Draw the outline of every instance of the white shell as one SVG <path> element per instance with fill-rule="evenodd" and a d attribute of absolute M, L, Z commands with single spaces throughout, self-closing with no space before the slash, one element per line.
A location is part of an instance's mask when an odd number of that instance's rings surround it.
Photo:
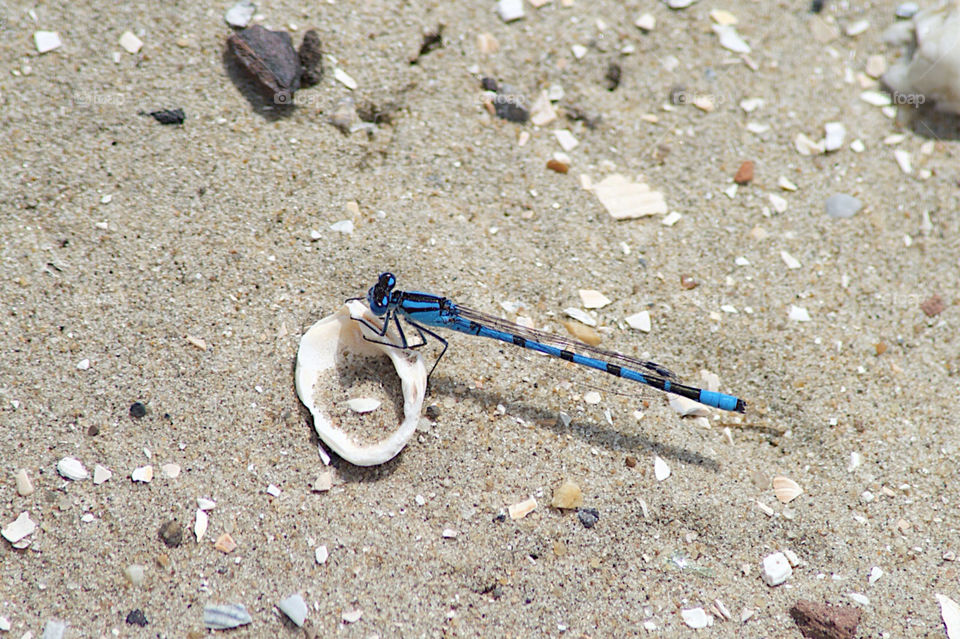
<path fill-rule="evenodd" d="M 795 481 L 783 476 L 778 476 L 773 478 L 772 482 L 775 495 L 780 502 L 785 504 L 788 503 L 803 493 L 803 489 Z"/>
<path fill-rule="evenodd" d="M 399 338 L 392 329 L 383 339 L 354 318 L 362 317 L 372 324 L 379 325 L 382 320 L 376 317 L 359 301 L 351 301 L 332 315 L 318 321 L 301 338 L 297 359 L 295 379 L 298 396 L 313 415 L 315 428 L 321 440 L 343 458 L 356 465 L 367 466 L 384 463 L 399 453 L 413 435 L 421 412 L 427 384 L 427 372 L 420 354 L 365 340 L 364 334 L 369 338 L 396 342 Z M 389 437 L 367 445 L 355 442 L 349 434 L 334 424 L 327 412 L 328 407 L 315 403 L 315 387 L 322 376 L 332 373 L 344 351 L 366 357 L 381 356 L 389 357 L 400 379 L 404 403 L 402 421 Z"/>
<path fill-rule="evenodd" d="M 30 519 L 28 512 L 24 511 L 19 515 L 17 519 L 5 526 L 0 533 L 6 539 L 12 544 L 15 544 L 36 530 L 36 523 Z"/>
<path fill-rule="evenodd" d="M 84 480 L 89 476 L 88 472 L 80 461 L 72 457 L 65 457 L 58 462 L 57 466 L 57 470 L 60 475 L 68 479 L 76 481 Z"/>
<path fill-rule="evenodd" d="M 202 509 L 197 509 L 194 530 L 197 542 L 200 542 L 206 533 L 208 528 L 209 518 L 206 512 Z"/>

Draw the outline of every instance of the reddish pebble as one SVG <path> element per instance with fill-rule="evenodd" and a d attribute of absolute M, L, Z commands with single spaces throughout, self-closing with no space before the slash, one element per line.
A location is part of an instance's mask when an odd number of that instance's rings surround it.
<path fill-rule="evenodd" d="M 920 304 L 920 309 L 929 317 L 933 317 L 939 314 L 945 310 L 945 305 L 940 296 L 935 294 Z"/>
<path fill-rule="evenodd" d="M 754 162 L 747 160 L 742 163 L 734 177 L 734 182 L 740 185 L 745 185 L 752 181 L 754 174 Z"/>
<path fill-rule="evenodd" d="M 680 283 L 683 288 L 689 290 L 694 288 L 698 286 L 698 282 L 690 275 L 681 275 L 680 279 Z"/>
<path fill-rule="evenodd" d="M 552 159 L 547 162 L 547 168 L 559 173 L 564 174 L 568 173 L 569 167 L 570 166 L 566 163 L 556 159 Z"/>
<path fill-rule="evenodd" d="M 852 606 L 834 606 L 800 599 L 790 610 L 790 614 L 796 623 L 802 635 L 808 639 L 854 639 L 861 615 L 860 610 Z"/>
<path fill-rule="evenodd" d="M 630 456 L 629 455 L 625 457 L 625 465 L 630 468 L 632 468 L 636 467 L 637 463 L 636 457 Z"/>

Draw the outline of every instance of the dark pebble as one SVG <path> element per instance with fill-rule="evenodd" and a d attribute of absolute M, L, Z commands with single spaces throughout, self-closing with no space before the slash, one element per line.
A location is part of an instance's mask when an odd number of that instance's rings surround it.
<path fill-rule="evenodd" d="M 495 523 L 501 523 L 505 521 L 507 516 L 503 513 L 501 513 L 497 515 L 491 520 Z"/>
<path fill-rule="evenodd" d="M 615 62 L 610 62 L 605 73 L 605 79 L 608 91 L 613 91 L 620 86 L 622 70 L 619 64 Z"/>
<path fill-rule="evenodd" d="M 319 33 L 315 30 L 311 29 L 305 33 L 299 50 L 298 55 L 302 69 L 301 82 L 303 86 L 312 86 L 320 82 L 323 75 L 322 56 L 322 48 Z"/>
<path fill-rule="evenodd" d="M 633 456 L 629 456 L 629 455 L 625 457 L 625 465 L 630 468 L 633 468 L 637 466 L 637 459 Z"/>
<path fill-rule="evenodd" d="M 138 401 L 133 403 L 130 407 L 129 412 L 130 416 L 134 418 L 141 418 L 145 416 L 147 411 L 144 403 Z"/>
<path fill-rule="evenodd" d="M 130 625 L 136 625 L 142 627 L 144 627 L 149 624 L 142 610 L 138 609 L 134 609 L 127 615 L 126 619 L 126 623 Z"/>
<path fill-rule="evenodd" d="M 159 536 L 166 545 L 171 548 L 180 546 L 183 538 L 183 530 L 181 525 L 175 520 L 169 520 L 162 525 L 159 530 Z"/>
<path fill-rule="evenodd" d="M 275 104 L 282 105 L 291 104 L 294 92 L 300 88 L 302 69 L 300 58 L 295 50 L 289 33 L 281 31 L 271 31 L 259 25 L 254 25 L 229 37 L 227 41 L 228 47 L 239 63 L 244 68 L 263 90 L 271 96 Z"/>
<path fill-rule="evenodd" d="M 146 113 L 144 112 L 140 112 L 141 115 L 145 115 L 153 117 L 158 122 L 163 125 L 181 125 L 185 120 L 185 112 L 180 108 L 174 109 L 165 109 Z"/>
<path fill-rule="evenodd" d="M 946 308 L 946 306 L 942 299 L 939 295 L 934 294 L 929 298 L 922 302 L 920 306 L 921 309 L 927 317 L 933 317 L 943 312 Z"/>
<path fill-rule="evenodd" d="M 860 619 L 861 613 L 859 609 L 853 606 L 836 606 L 804 600 L 800 600 L 788 611 L 796 623 L 802 635 L 808 639 L 854 639 Z"/>
<path fill-rule="evenodd" d="M 686 87 L 682 85 L 675 85 L 670 89 L 669 96 L 669 100 L 672 105 L 679 106 L 687 104 L 688 100 L 688 95 Z"/>
<path fill-rule="evenodd" d="M 496 80 L 490 77 L 484 77 L 481 81 L 481 85 L 483 90 L 496 92 L 498 88 L 498 84 Z"/>
<path fill-rule="evenodd" d="M 440 407 L 435 404 L 430 404 L 426 409 L 426 415 L 428 419 L 435 420 L 439 417 L 440 413 Z"/>
<path fill-rule="evenodd" d="M 593 508 L 580 508 L 577 514 L 580 521 L 585 528 L 591 528 L 596 524 L 600 517 L 598 509 Z"/>
<path fill-rule="evenodd" d="M 100 426 L 96 424 L 93 424 L 88 427 L 87 434 L 90 436 L 97 436 L 100 432 Z"/>
<path fill-rule="evenodd" d="M 825 0 L 813 0 L 811 3 L 811 13 L 820 13 L 823 9 L 825 4 Z"/>
<path fill-rule="evenodd" d="M 443 46 L 443 35 L 444 25 L 440 24 L 435 31 L 429 32 L 423 35 L 421 45 L 418 54 L 414 57 L 410 59 L 410 64 L 416 64 L 421 56 L 426 55 L 432 51 Z"/>
<path fill-rule="evenodd" d="M 518 92 L 508 85 L 502 85 L 497 93 L 493 98 L 493 102 L 496 114 L 499 117 L 506 120 L 519 123 L 525 123 L 529 118 L 529 110 L 525 107 L 526 100 L 525 96 Z"/>

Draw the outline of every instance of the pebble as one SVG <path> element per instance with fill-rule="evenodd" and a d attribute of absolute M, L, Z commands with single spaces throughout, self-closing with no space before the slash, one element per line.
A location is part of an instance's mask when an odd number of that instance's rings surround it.
<path fill-rule="evenodd" d="M 898 149 L 894 151 L 895 159 L 901 171 L 905 174 L 911 174 L 913 170 L 912 165 L 911 156 L 909 152 L 902 149 Z"/>
<path fill-rule="evenodd" d="M 861 139 L 855 139 L 850 145 L 851 150 L 856 153 L 861 153 L 865 150 L 865 146 Z"/>
<path fill-rule="evenodd" d="M 784 213 L 787 209 L 788 204 L 786 199 L 776 194 L 771 193 L 767 196 L 776 213 Z"/>
<path fill-rule="evenodd" d="M 209 517 L 205 511 L 201 509 L 197 509 L 195 517 L 195 522 L 194 531 L 197 542 L 200 542 L 206 533 L 208 528 L 209 521 Z"/>
<path fill-rule="evenodd" d="M 731 25 L 716 24 L 711 27 L 717 35 L 721 46 L 726 49 L 736 53 L 747 54 L 751 52 L 751 48 L 743 39 L 737 31 L 735 27 Z"/>
<path fill-rule="evenodd" d="M 131 476 L 132 482 L 151 483 L 153 476 L 153 469 L 151 465 L 146 465 L 148 466 L 139 467 L 134 470 Z"/>
<path fill-rule="evenodd" d="M 946 307 L 940 295 L 934 294 L 919 305 L 921 309 L 927 317 L 933 317 L 943 312 Z"/>
<path fill-rule="evenodd" d="M 825 149 L 824 141 L 815 142 L 802 133 L 798 133 L 795 138 L 794 142 L 797 152 L 804 156 L 817 155 L 824 153 Z"/>
<path fill-rule="evenodd" d="M 861 93 L 859 97 L 863 101 L 873 106 L 883 107 L 891 105 L 892 101 L 889 94 L 873 90 L 868 90 Z"/>
<path fill-rule="evenodd" d="M 203 616 L 203 622 L 205 627 L 216 630 L 229 629 L 252 623 L 252 619 L 245 608 L 242 604 L 235 604 L 213 605 L 209 604 L 204 607 Z"/>
<path fill-rule="evenodd" d="M 281 491 L 277 486 L 273 484 L 269 484 L 265 491 L 268 494 L 273 497 L 280 497 Z"/>
<path fill-rule="evenodd" d="M 570 162 L 555 157 L 547 161 L 546 166 L 548 169 L 561 174 L 567 174 L 570 167 Z M 564 156 L 567 154 L 559 154 Z M 569 160 L 568 156 L 566 160 Z"/>
<path fill-rule="evenodd" d="M 699 0 L 665 0 L 668 7 L 672 9 L 681 9 L 686 8 L 692 5 Z"/>
<path fill-rule="evenodd" d="M 611 303 L 611 300 L 604 295 L 599 291 L 591 289 L 580 289 L 578 292 L 582 305 L 588 309 L 599 309 Z"/>
<path fill-rule="evenodd" d="M 278 602 L 277 606 L 291 621 L 299 627 L 302 627 L 306 619 L 308 610 L 305 602 L 303 598 L 300 594 L 293 594 Z"/>
<path fill-rule="evenodd" d="M 224 533 L 215 541 L 214 547 L 227 555 L 232 552 L 237 548 L 237 544 L 229 533 Z"/>
<path fill-rule="evenodd" d="M 125 577 L 135 586 L 140 586 L 144 583 L 145 577 L 145 569 L 143 565 L 136 564 L 132 564 L 127 566 L 124 572 Z"/>
<path fill-rule="evenodd" d="M 877 581 L 883 576 L 884 572 L 879 566 L 873 566 L 868 577 L 868 583 L 873 584 Z"/>
<path fill-rule="evenodd" d="M 526 105 L 527 101 L 524 95 L 510 85 L 504 84 L 499 87 L 496 94 L 493 98 L 494 113 L 500 118 L 517 123 L 524 123 L 530 119 L 530 112 Z"/>
<path fill-rule="evenodd" d="M 634 23 L 636 27 L 646 32 L 651 32 L 655 27 L 656 23 L 656 19 L 651 13 L 644 13 L 639 16 Z"/>
<path fill-rule="evenodd" d="M 709 12 L 710 17 L 714 20 L 714 22 L 720 25 L 733 25 L 738 23 L 738 19 L 731 13 L 725 10 L 718 9 L 714 9 Z"/>
<path fill-rule="evenodd" d="M 503 21 L 508 23 L 520 19 L 524 17 L 524 13 L 523 0 L 499 0 L 497 4 L 496 10 L 498 14 Z"/>
<path fill-rule="evenodd" d="M 304 86 L 313 86 L 321 81 L 323 74 L 323 66 L 322 62 L 323 52 L 319 34 L 315 29 L 310 29 L 305 33 L 298 53 L 298 57 L 301 63 L 302 69 L 301 81 Z"/>
<path fill-rule="evenodd" d="M 875 79 L 880 78 L 887 69 L 885 58 L 881 55 L 872 55 L 868 57 L 865 67 L 865 73 L 869 76 Z"/>
<path fill-rule="evenodd" d="M 485 32 L 477 35 L 477 46 L 479 53 L 487 55 L 495 53 L 499 50 L 499 43 L 495 37 L 490 33 Z"/>
<path fill-rule="evenodd" d="M 642 311 L 624 318 L 626 322 L 631 328 L 649 333 L 651 329 L 651 320 L 649 311 Z"/>
<path fill-rule="evenodd" d="M 855 37 L 867 31 L 870 26 L 870 22 L 865 19 L 860 19 L 846 26 L 845 32 L 848 37 Z"/>
<path fill-rule="evenodd" d="M 66 630 L 66 623 L 64 622 L 53 620 L 49 620 L 45 625 L 44 630 L 41 636 L 41 639 L 62 639 Z"/>
<path fill-rule="evenodd" d="M 852 592 L 846 594 L 850 599 L 859 604 L 863 606 L 869 606 L 870 602 L 868 597 L 860 593 Z"/>
<path fill-rule="evenodd" d="M 598 509 L 593 508 L 582 508 L 578 510 L 577 515 L 579 520 L 584 527 L 588 529 L 592 528 L 598 521 L 600 517 Z"/>
<path fill-rule="evenodd" d="M 667 206 L 663 194 L 659 191 L 653 191 L 646 183 L 634 182 L 619 174 L 611 174 L 592 187 L 594 193 L 613 218 L 618 220 L 631 219 L 667 213 Z"/>
<path fill-rule="evenodd" d="M 197 504 L 199 509 L 206 511 L 214 509 L 216 506 L 216 501 L 206 498 L 201 497 L 197 499 Z"/>
<path fill-rule="evenodd" d="M 363 613 L 361 609 L 356 609 L 351 611 L 344 611 L 342 614 L 342 620 L 346 623 L 355 623 L 361 619 Z"/>
<path fill-rule="evenodd" d="M 32 533 L 36 530 L 36 523 L 30 519 L 28 512 L 24 511 L 12 522 L 0 530 L 0 534 L 12 544 L 16 544 Z"/>
<path fill-rule="evenodd" d="M 669 477 L 671 473 L 671 470 L 668 464 L 658 455 L 656 455 L 654 461 L 654 465 L 655 477 L 657 481 L 663 481 Z"/>
<path fill-rule="evenodd" d="M 315 553 L 315 559 L 318 564 L 323 565 L 327 560 L 329 555 L 327 547 L 325 545 L 321 545 L 316 548 Z"/>
<path fill-rule="evenodd" d="M 354 224 L 352 220 L 343 220 L 331 224 L 329 228 L 334 231 L 342 233 L 348 235 L 353 233 L 354 229 Z"/>
<path fill-rule="evenodd" d="M 586 47 L 580 44 L 572 45 L 571 50 L 574 58 L 578 59 L 582 59 L 586 55 L 588 51 Z"/>
<path fill-rule="evenodd" d="M 169 520 L 162 525 L 159 530 L 159 535 L 162 541 L 170 548 L 181 546 L 183 535 L 182 526 L 175 520 Z"/>
<path fill-rule="evenodd" d="M 681 616 L 686 624 L 690 627 L 696 629 L 712 626 L 714 622 L 714 617 L 708 613 L 701 607 L 689 609 L 681 609 Z"/>
<path fill-rule="evenodd" d="M 249 0 L 241 0 L 229 8 L 223 17 L 229 26 L 237 28 L 245 28 L 251 21 L 256 11 L 256 6 Z"/>
<path fill-rule="evenodd" d="M 791 192 L 794 192 L 798 190 L 798 186 L 785 177 L 780 175 L 777 182 L 778 186 L 783 190 Z"/>
<path fill-rule="evenodd" d="M 554 130 L 554 135 L 557 141 L 565 152 L 570 152 L 579 145 L 579 143 L 570 131 L 565 129 Z"/>
<path fill-rule="evenodd" d="M 168 463 L 161 466 L 161 471 L 164 476 L 171 479 L 174 479 L 178 477 L 181 471 L 181 467 L 175 463 Z"/>
<path fill-rule="evenodd" d="M 20 469 L 16 474 L 15 479 L 16 485 L 16 489 L 19 495 L 24 496 L 28 496 L 34 493 L 34 487 L 30 479 L 26 469 Z"/>
<path fill-rule="evenodd" d="M 846 133 L 845 126 L 839 122 L 829 122 L 824 125 L 825 131 L 824 150 L 828 152 L 835 151 L 842 148 Z"/>
<path fill-rule="evenodd" d="M 446 539 L 452 539 L 457 537 L 459 532 L 454 529 L 450 528 L 444 528 L 442 531 L 442 537 Z"/>
<path fill-rule="evenodd" d="M 328 471 L 324 471 L 319 474 L 313 483 L 312 490 L 316 492 L 324 492 L 329 491 L 332 487 L 332 472 Z"/>
<path fill-rule="evenodd" d="M 83 480 L 90 476 L 88 472 L 80 461 L 72 457 L 65 457 L 58 462 L 57 467 L 58 473 L 65 478 L 76 481 Z"/>
<path fill-rule="evenodd" d="M 366 413 L 374 411 L 381 406 L 381 401 L 375 398 L 367 397 L 362 397 L 358 398 L 352 398 L 346 401 L 347 407 L 351 410 L 358 413 Z"/>
<path fill-rule="evenodd" d="M 148 625 L 148 622 L 142 610 L 140 609 L 135 609 L 130 611 L 126 617 L 125 622 L 130 625 L 134 625 L 144 627 Z"/>
<path fill-rule="evenodd" d="M 543 126 L 553 121 L 557 118 L 557 113 L 546 91 L 541 91 L 539 95 L 530 108 L 530 122 L 536 126 Z"/>
<path fill-rule="evenodd" d="M 857 635 L 857 628 L 861 614 L 860 610 L 852 606 L 836 606 L 804 600 L 800 600 L 788 611 L 804 637 L 822 637 L 826 639 L 854 639 Z"/>
<path fill-rule="evenodd" d="M 915 2 L 904 2 L 897 6 L 895 13 L 896 17 L 902 19 L 911 19 L 919 10 L 919 5 Z"/>
<path fill-rule="evenodd" d="M 795 305 L 791 305 L 788 314 L 788 318 L 793 321 L 802 322 L 808 322 L 812 320 L 807 309 Z"/>
<path fill-rule="evenodd" d="M 842 219 L 849 218 L 856 214 L 863 206 L 862 202 L 857 198 L 844 193 L 838 193 L 827 198 L 825 206 L 826 212 L 829 217 Z"/>
<path fill-rule="evenodd" d="M 36 31 L 34 34 L 34 41 L 37 51 L 42 54 L 58 48 L 63 45 L 58 33 L 59 32 L 47 31 Z"/>
<path fill-rule="evenodd" d="M 761 575 L 764 582 L 769 586 L 774 587 L 784 583 L 792 574 L 792 569 L 786 556 L 781 552 L 777 552 L 767 556 L 763 559 Z"/>
<path fill-rule="evenodd" d="M 340 68 L 334 68 L 334 79 L 342 84 L 350 90 L 356 90 L 358 86 L 357 82 L 348 74 Z"/>
<path fill-rule="evenodd" d="M 121 36 L 118 42 L 120 46 L 130 54 L 137 54 L 143 45 L 143 43 L 136 35 L 129 31 L 125 31 Z"/>
<path fill-rule="evenodd" d="M 754 162 L 747 160 L 741 164 L 734 177 L 734 182 L 739 185 L 746 185 L 752 181 L 754 177 Z"/>
<path fill-rule="evenodd" d="M 602 397 L 600 393 L 596 391 L 589 391 L 584 394 L 583 400 L 588 404 L 595 405 L 601 403 Z"/>
<path fill-rule="evenodd" d="M 787 268 L 792 270 L 801 268 L 801 263 L 787 251 L 781 250 L 780 253 L 781 258 L 787 267 Z"/>
<path fill-rule="evenodd" d="M 107 468 L 99 464 L 94 467 L 93 481 L 95 485 L 99 485 L 109 480 L 112 476 L 112 472 Z"/>
<path fill-rule="evenodd" d="M 147 412 L 146 405 L 141 402 L 137 401 L 132 404 L 129 409 L 129 413 L 131 417 L 139 419 L 145 416 Z"/>
<path fill-rule="evenodd" d="M 80 360 L 77 365 L 77 369 L 82 371 L 89 370 L 91 363 L 89 359 L 85 358 Z"/>
<path fill-rule="evenodd" d="M 583 495 L 579 486 L 574 481 L 566 480 L 553 490 L 553 496 L 551 502 L 552 507 L 560 509 L 571 509 L 580 507 L 583 503 Z"/>
<path fill-rule="evenodd" d="M 276 104 L 286 104 L 291 100 L 294 92 L 300 88 L 301 77 L 303 69 L 298 54 L 294 49 L 289 33 L 281 31 L 271 31 L 259 25 L 254 25 L 228 37 L 227 43 L 230 52 L 264 92 L 268 93 Z"/>

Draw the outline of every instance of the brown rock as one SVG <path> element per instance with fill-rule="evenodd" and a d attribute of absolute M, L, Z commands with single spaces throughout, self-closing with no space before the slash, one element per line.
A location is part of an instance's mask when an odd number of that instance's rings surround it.
<path fill-rule="evenodd" d="M 319 35 L 316 30 L 311 29 L 305 33 L 299 50 L 298 55 L 302 69 L 301 79 L 303 86 L 311 86 L 319 83 L 323 75 L 322 56 L 322 49 Z"/>
<path fill-rule="evenodd" d="M 260 87 L 270 95 L 275 105 L 291 104 L 293 93 L 300 88 L 302 69 L 300 58 L 294 49 L 289 33 L 280 31 L 271 31 L 259 25 L 254 25 L 230 36 L 227 41 L 229 50 Z"/>
<path fill-rule="evenodd" d="M 941 297 L 935 294 L 920 304 L 920 306 L 922 311 L 929 317 L 933 317 L 941 313 L 946 307 Z"/>
<path fill-rule="evenodd" d="M 182 526 L 175 520 L 169 520 L 162 525 L 159 530 L 159 535 L 163 542 L 169 547 L 177 547 L 182 543 L 183 533 Z"/>
<path fill-rule="evenodd" d="M 790 614 L 796 623 L 802 635 L 807 639 L 854 639 L 861 614 L 858 608 L 851 606 L 834 606 L 800 599 L 790 610 Z"/>
<path fill-rule="evenodd" d="M 739 168 L 734 177 L 734 182 L 740 185 L 745 185 L 751 182 L 754 176 L 754 162 L 747 160 L 742 163 Z"/>
<path fill-rule="evenodd" d="M 564 174 L 568 173 L 569 168 L 569 164 L 565 162 L 556 159 L 552 159 L 547 162 L 547 168 L 559 173 Z"/>

